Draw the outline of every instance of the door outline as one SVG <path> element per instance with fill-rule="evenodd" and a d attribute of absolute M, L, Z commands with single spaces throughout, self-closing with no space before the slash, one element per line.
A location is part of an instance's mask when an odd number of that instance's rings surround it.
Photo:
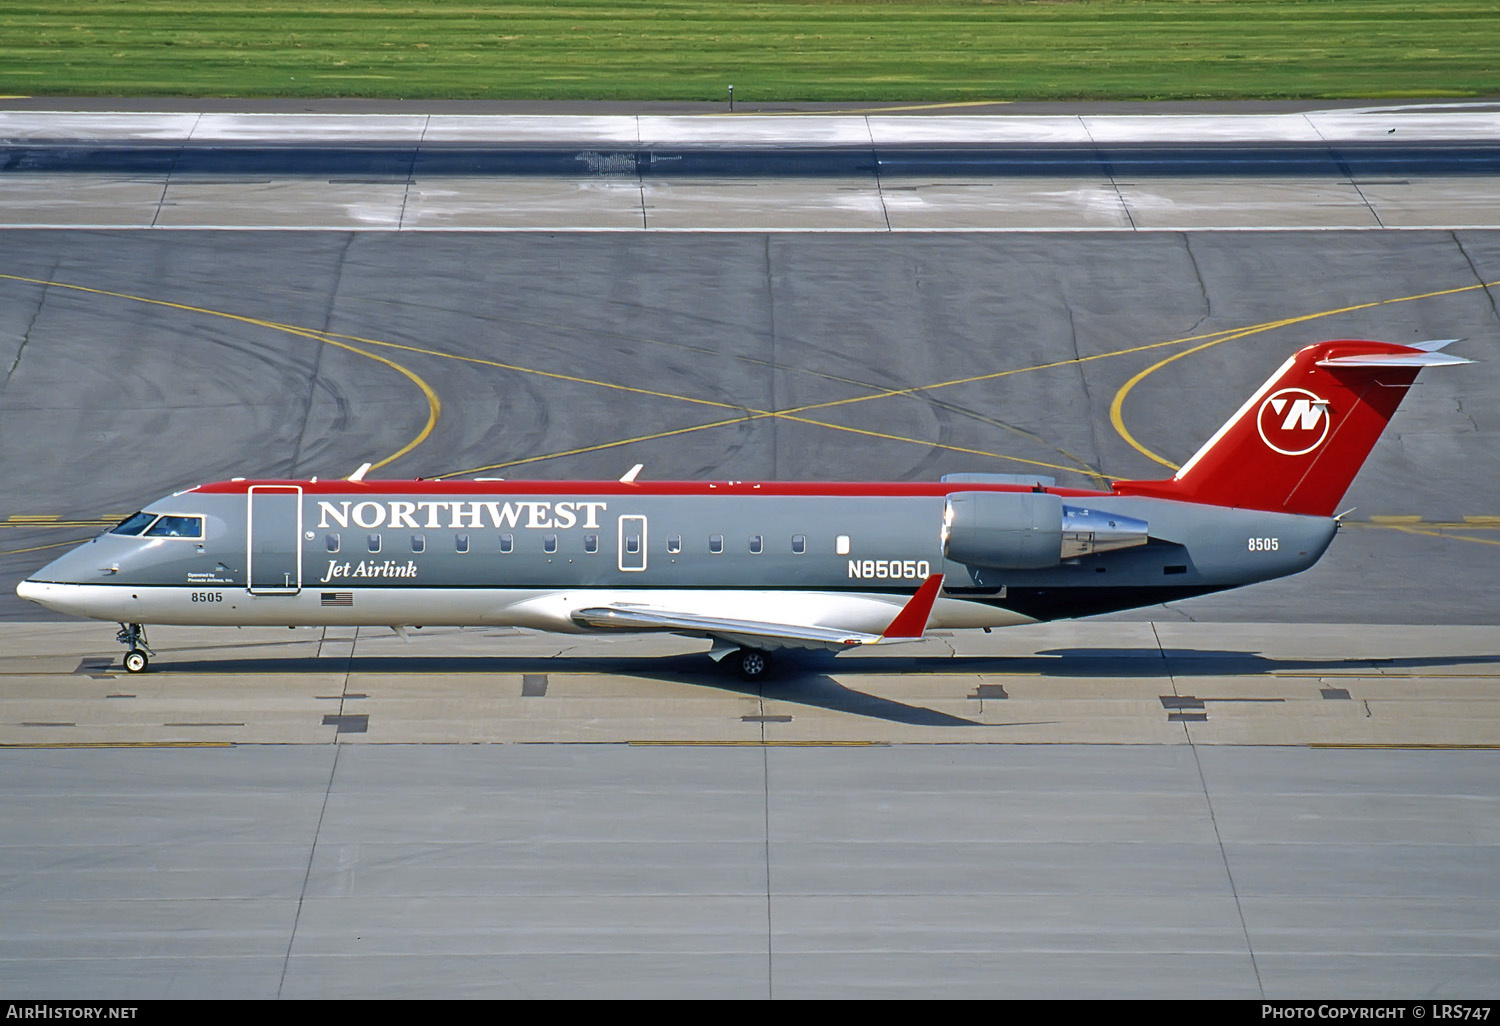
<path fill-rule="evenodd" d="M 303 493 L 301 486 L 293 485 L 276 485 L 272 486 L 250 486 L 247 491 L 246 548 L 246 588 L 251 594 L 266 595 L 297 595 L 302 589 Z M 263 495 L 290 495 L 295 497 L 296 519 L 291 556 L 295 574 L 283 571 L 284 585 L 256 586 L 254 574 L 254 551 L 256 538 L 254 524 L 257 492 Z"/>
<path fill-rule="evenodd" d="M 641 572 L 647 570 L 647 519 L 645 515 L 621 515 L 618 520 L 617 566 L 621 572 Z M 627 553 L 626 545 L 627 521 L 639 529 L 640 544 L 638 553 Z"/>

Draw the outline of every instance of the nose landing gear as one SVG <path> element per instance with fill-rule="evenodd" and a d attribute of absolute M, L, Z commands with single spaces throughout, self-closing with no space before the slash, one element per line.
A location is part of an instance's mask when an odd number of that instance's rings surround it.
<path fill-rule="evenodd" d="M 139 673 L 148 669 L 149 657 L 155 654 L 150 648 L 146 638 L 145 627 L 141 624 L 122 624 L 117 634 L 117 641 L 129 649 L 123 659 L 124 668 L 131 673 Z"/>

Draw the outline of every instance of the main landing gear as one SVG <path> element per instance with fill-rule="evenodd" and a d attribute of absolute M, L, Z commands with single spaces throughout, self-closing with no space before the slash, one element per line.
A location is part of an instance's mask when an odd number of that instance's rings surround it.
<path fill-rule="evenodd" d="M 771 667 L 770 655 L 767 651 L 751 648 L 740 648 L 730 658 L 742 679 L 746 681 L 755 682 L 765 679 Z"/>
<path fill-rule="evenodd" d="M 709 654 L 710 658 L 731 673 L 736 673 L 744 680 L 750 682 L 761 682 L 769 676 L 772 666 L 771 653 L 765 650 L 747 646 L 738 646 L 732 641 L 716 638 Z"/>
<path fill-rule="evenodd" d="M 145 627 L 140 624 L 122 624 L 117 634 L 117 641 L 129 649 L 123 659 L 124 668 L 131 673 L 139 673 L 148 669 L 149 657 L 155 654 L 150 648 L 146 638 Z"/>

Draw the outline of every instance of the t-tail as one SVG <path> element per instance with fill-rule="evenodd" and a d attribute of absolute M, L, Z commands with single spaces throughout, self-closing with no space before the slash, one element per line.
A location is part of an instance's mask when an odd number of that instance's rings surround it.
<path fill-rule="evenodd" d="M 1116 493 L 1305 515 L 1332 516 L 1353 479 L 1422 368 L 1472 362 L 1439 352 L 1451 339 L 1405 345 L 1359 340 L 1328 341 L 1305 347 L 1290 358 L 1171 479 L 1159 481 L 1117 481 Z"/>

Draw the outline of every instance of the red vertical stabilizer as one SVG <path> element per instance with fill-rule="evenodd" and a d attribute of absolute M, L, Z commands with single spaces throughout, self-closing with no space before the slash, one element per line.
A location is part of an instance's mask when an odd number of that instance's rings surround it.
<path fill-rule="evenodd" d="M 1422 367 L 1470 362 L 1436 352 L 1446 341 L 1407 346 L 1373 341 L 1339 340 L 1307 346 L 1290 358 L 1170 480 L 1115 482 L 1115 493 L 1308 515 L 1331 516 Z"/>

